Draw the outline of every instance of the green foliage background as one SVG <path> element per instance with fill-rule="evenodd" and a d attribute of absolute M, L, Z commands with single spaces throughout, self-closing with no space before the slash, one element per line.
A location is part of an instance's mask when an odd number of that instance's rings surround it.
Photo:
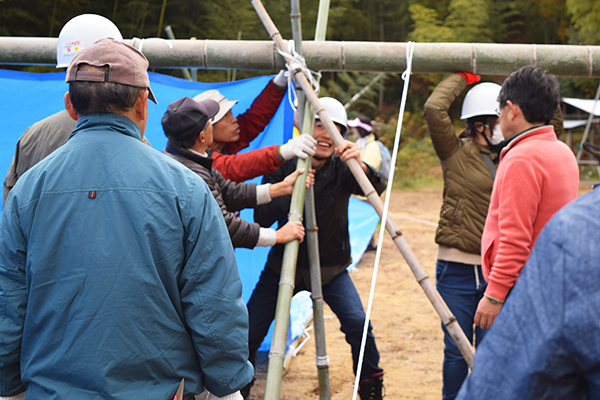
<path fill-rule="evenodd" d="M 352 41 L 483 42 L 557 44 L 600 44 L 600 1 L 596 0 L 331 0 L 327 36 L 327 40 Z M 56 37 L 64 24 L 74 16 L 84 13 L 100 14 L 112 20 L 120 29 L 124 37 L 166 37 L 163 27 L 170 24 L 177 38 L 224 39 L 269 40 L 266 33 L 249 0 L 89 0 L 0 0 L 0 36 Z M 422 111 L 424 103 L 434 87 L 443 77 L 439 75 L 412 75 L 402 134 L 401 147 L 397 167 L 397 183 L 404 186 L 414 183 L 439 179 L 438 161 L 430 144 Z M 374 119 L 383 142 L 392 148 L 403 82 L 398 74 L 387 74 L 382 77 L 358 100 L 349 107 L 349 118 L 364 114 Z M 321 95 L 333 95 L 345 103 L 378 75 L 373 73 L 323 73 Z M 291 38 L 290 3 L 286 0 L 262 0 L 284 38 Z M 573 97 L 593 97 L 599 80 L 560 78 L 561 95 Z M 319 0 L 301 0 L 301 7 L 304 41 L 313 39 Z M 223 81 L 231 78 L 229 71 L 198 71 L 198 79 L 205 81 Z M 458 132 L 464 127 L 459 119 L 462 98 L 458 98 L 450 111 Z M 236 80 L 260 74 L 255 71 L 237 71 Z M 40 72 L 55 70 L 47 67 L 10 67 Z M 503 77 L 482 76 L 482 80 L 502 82 Z M 179 70 L 166 70 L 161 72 L 183 77 Z M 164 8 L 164 18 L 161 26 L 161 13 Z"/>

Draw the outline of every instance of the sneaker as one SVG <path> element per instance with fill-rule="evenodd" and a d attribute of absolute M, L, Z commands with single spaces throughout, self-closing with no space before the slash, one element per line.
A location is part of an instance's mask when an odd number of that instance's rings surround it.
<path fill-rule="evenodd" d="M 382 400 L 384 396 L 383 395 L 383 372 L 374 375 L 370 378 L 362 380 L 359 385 L 359 395 L 361 400 Z"/>

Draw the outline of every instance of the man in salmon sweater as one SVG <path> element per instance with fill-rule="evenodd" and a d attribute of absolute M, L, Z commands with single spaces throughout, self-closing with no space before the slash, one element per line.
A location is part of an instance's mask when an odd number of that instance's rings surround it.
<path fill-rule="evenodd" d="M 520 273 L 543 226 L 563 206 L 578 196 L 579 172 L 573 152 L 563 143 L 558 140 L 552 126 L 548 125 L 559 103 L 559 86 L 553 76 L 537 67 L 527 66 L 514 72 L 504 81 L 499 97 L 499 122 L 505 139 L 501 144 L 500 161 L 493 188 L 489 210 L 482 238 L 482 259 L 483 273 L 488 285 L 483 298 L 479 303 L 474 323 L 483 328 L 490 328 Z"/>

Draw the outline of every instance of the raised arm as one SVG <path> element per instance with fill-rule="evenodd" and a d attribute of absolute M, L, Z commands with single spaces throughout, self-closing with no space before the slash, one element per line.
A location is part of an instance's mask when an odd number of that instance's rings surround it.
<path fill-rule="evenodd" d="M 460 74 L 451 74 L 438 84 L 426 102 L 424 108 L 424 116 L 433 145 L 437 155 L 442 161 L 448 158 L 458 150 L 461 141 L 456 135 L 453 124 L 448 114 L 448 110 L 453 102 L 467 86 L 466 80 Z"/>
<path fill-rule="evenodd" d="M 249 109 L 236 117 L 240 128 L 240 136 L 239 140 L 233 143 L 228 143 L 225 147 L 226 153 L 230 154 L 234 154 L 247 147 L 251 141 L 255 139 L 264 129 L 269 123 L 276 112 L 286 92 L 285 88 L 280 88 L 271 80 L 259 95 L 255 99 Z"/>

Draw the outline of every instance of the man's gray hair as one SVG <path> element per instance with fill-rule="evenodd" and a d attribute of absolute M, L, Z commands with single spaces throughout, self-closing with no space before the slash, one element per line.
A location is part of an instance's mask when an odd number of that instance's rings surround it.
<path fill-rule="evenodd" d="M 108 82 L 97 82 L 75 81 L 69 83 L 69 96 L 74 109 L 78 116 L 81 116 L 94 113 L 120 113 L 129 111 L 134 106 L 139 94 L 148 89 L 123 84 Z M 109 72 L 107 66 L 103 67 L 98 67 L 87 65 L 81 65 L 79 70 L 99 70 L 105 72 Z"/>

